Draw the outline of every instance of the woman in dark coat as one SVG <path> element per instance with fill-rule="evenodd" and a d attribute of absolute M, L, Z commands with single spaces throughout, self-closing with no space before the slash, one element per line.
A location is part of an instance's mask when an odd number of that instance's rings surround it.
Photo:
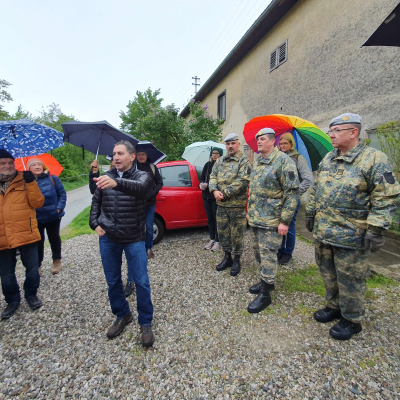
<path fill-rule="evenodd" d="M 202 173 L 199 186 L 202 191 L 202 197 L 206 213 L 207 215 L 210 239 L 209 243 L 203 248 L 206 250 L 218 251 L 220 248 L 218 234 L 217 229 L 216 216 L 217 206 L 216 201 L 212 193 L 209 192 L 209 186 L 210 175 L 215 162 L 223 154 L 222 149 L 217 148 L 213 148 L 211 152 L 211 157 L 210 161 L 205 164 Z"/>
<path fill-rule="evenodd" d="M 39 158 L 32 158 L 28 160 L 28 168 L 34 175 L 40 189 L 45 199 L 44 206 L 36 210 L 36 214 L 41 240 L 39 243 L 39 272 L 41 275 L 41 266 L 44 255 L 44 251 L 45 229 L 49 240 L 52 252 L 53 263 L 52 274 L 58 274 L 62 268 L 61 255 L 60 220 L 65 213 L 64 209 L 66 205 L 66 192 L 61 182 L 57 176 L 49 173 L 48 169 Z"/>

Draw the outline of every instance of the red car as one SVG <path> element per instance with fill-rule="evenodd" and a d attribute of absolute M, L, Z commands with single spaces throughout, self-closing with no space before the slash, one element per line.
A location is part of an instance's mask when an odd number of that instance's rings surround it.
<path fill-rule="evenodd" d="M 157 244 L 162 238 L 166 229 L 174 229 L 188 227 L 207 226 L 208 222 L 201 195 L 202 191 L 199 188 L 199 177 L 202 171 L 198 170 L 187 161 L 172 161 L 170 162 L 162 162 L 156 165 L 163 179 L 163 186 L 156 198 L 156 205 L 154 227 L 154 244 Z"/>

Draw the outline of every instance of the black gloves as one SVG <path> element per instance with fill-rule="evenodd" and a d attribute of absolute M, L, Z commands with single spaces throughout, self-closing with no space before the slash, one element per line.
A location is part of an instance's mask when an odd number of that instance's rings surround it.
<path fill-rule="evenodd" d="M 371 231 L 367 231 L 365 235 L 364 242 L 365 240 L 365 249 L 368 250 L 370 249 L 371 253 L 375 253 L 383 247 L 385 243 L 385 238 L 382 233 L 375 233 Z"/>
<path fill-rule="evenodd" d="M 306 216 L 306 227 L 309 232 L 312 232 L 313 230 L 314 225 L 314 221 L 315 217 L 313 216 Z"/>
<path fill-rule="evenodd" d="M 23 171 L 23 177 L 26 183 L 30 183 L 34 181 L 35 179 L 35 178 L 34 174 L 30 171 Z"/>

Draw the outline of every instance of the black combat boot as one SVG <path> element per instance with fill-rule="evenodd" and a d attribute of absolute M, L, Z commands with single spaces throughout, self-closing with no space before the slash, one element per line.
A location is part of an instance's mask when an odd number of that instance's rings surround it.
<path fill-rule="evenodd" d="M 324 323 L 332 321 L 335 319 L 340 319 L 341 317 L 341 311 L 338 309 L 333 309 L 328 307 L 324 307 L 326 308 L 318 310 L 314 313 L 314 316 L 315 320 L 321 323 Z"/>
<path fill-rule="evenodd" d="M 256 313 L 260 312 L 266 308 L 271 304 L 271 300 L 270 291 L 274 289 L 274 284 L 269 284 L 266 282 L 262 280 L 261 282 L 261 286 L 260 291 L 257 297 L 248 305 L 247 310 L 250 313 Z"/>
<path fill-rule="evenodd" d="M 252 294 L 259 294 L 261 287 L 262 281 L 258 282 L 258 283 L 254 285 L 249 288 L 249 292 Z"/>
<path fill-rule="evenodd" d="M 230 252 L 225 252 L 225 256 L 222 262 L 216 266 L 216 270 L 218 271 L 222 271 L 228 268 L 232 267 L 233 262 L 232 257 Z"/>
<path fill-rule="evenodd" d="M 235 255 L 234 258 L 232 267 L 230 273 L 231 276 L 235 276 L 239 274 L 241 270 L 240 257 L 240 255 Z"/>
<path fill-rule="evenodd" d="M 362 331 L 362 327 L 360 323 L 355 323 L 342 317 L 339 323 L 335 325 L 330 329 L 329 333 L 331 337 L 337 340 L 349 340 L 353 335 Z"/>

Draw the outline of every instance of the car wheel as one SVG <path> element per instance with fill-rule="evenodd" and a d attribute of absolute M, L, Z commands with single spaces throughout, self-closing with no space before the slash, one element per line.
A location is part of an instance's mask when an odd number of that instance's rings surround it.
<path fill-rule="evenodd" d="M 155 244 L 159 243 L 162 239 L 163 238 L 165 229 L 164 226 L 163 221 L 156 217 L 155 218 L 153 226 L 153 244 Z"/>

